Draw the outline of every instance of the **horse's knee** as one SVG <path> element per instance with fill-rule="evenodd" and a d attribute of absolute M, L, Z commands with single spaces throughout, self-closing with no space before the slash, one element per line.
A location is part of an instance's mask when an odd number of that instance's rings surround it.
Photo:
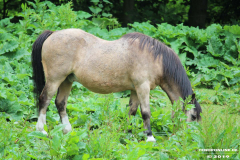
<path fill-rule="evenodd" d="M 59 116 L 61 112 L 65 111 L 65 99 L 64 99 L 60 101 L 56 98 L 55 100 L 55 104 L 57 108 L 59 114 Z"/>
<path fill-rule="evenodd" d="M 45 110 L 42 108 L 45 108 L 47 103 L 48 97 L 47 96 L 47 92 L 46 88 L 44 88 L 41 95 L 39 97 L 39 113 L 47 114 L 46 113 L 46 108 Z"/>
<path fill-rule="evenodd" d="M 141 112 L 143 120 L 145 120 L 150 119 L 150 115 L 151 115 L 149 111 L 143 111 Z"/>
<path fill-rule="evenodd" d="M 136 106 L 130 106 L 129 115 L 131 115 L 135 116 L 138 108 L 138 106 L 134 105 Z"/>
<path fill-rule="evenodd" d="M 131 100 L 130 98 L 129 104 L 130 108 L 129 113 L 129 115 L 131 115 L 135 116 L 138 108 L 139 103 L 138 100 L 137 100 L 133 98 Z"/>

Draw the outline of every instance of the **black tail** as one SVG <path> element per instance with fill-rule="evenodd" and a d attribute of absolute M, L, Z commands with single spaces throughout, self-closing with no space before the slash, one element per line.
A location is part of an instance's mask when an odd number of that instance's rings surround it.
<path fill-rule="evenodd" d="M 54 31 L 50 31 L 46 30 L 48 31 L 43 31 L 45 32 L 41 34 L 34 43 L 32 49 L 32 53 L 31 57 L 33 72 L 33 78 L 34 90 L 33 90 L 35 98 L 36 105 L 38 108 L 39 104 L 39 100 L 38 99 L 45 85 L 45 80 L 43 68 L 42 63 L 42 47 L 44 42 L 53 32 Z"/>

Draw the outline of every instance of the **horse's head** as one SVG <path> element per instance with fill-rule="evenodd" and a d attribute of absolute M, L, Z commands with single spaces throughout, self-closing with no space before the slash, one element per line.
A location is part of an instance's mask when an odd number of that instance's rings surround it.
<path fill-rule="evenodd" d="M 186 111 L 186 114 L 188 118 L 187 117 L 187 122 L 195 121 L 199 121 L 197 122 L 201 121 L 201 117 L 200 113 L 202 112 L 201 106 L 200 105 L 195 98 L 195 94 L 193 92 L 192 97 L 192 99 L 190 103 L 191 105 L 192 103 L 195 107 L 190 110 Z"/>

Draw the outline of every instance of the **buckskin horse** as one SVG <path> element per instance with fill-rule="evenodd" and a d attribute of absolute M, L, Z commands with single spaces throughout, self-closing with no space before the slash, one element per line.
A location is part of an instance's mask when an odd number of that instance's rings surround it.
<path fill-rule="evenodd" d="M 150 123 L 150 117 L 149 92 L 157 86 L 159 86 L 166 92 L 172 103 L 180 98 L 184 99 L 192 95 L 191 103 L 196 107 L 190 110 L 184 110 L 187 116 L 187 121 L 199 121 L 201 118 L 200 114 L 202 111 L 200 105 L 196 100 L 189 80 L 182 64 L 176 53 L 169 47 L 157 40 L 140 33 L 130 33 L 123 36 L 119 40 L 109 41 L 101 39 L 80 29 L 65 29 L 58 31 L 46 31 L 39 36 L 33 45 L 32 56 L 32 60 L 34 87 L 35 96 L 39 110 L 38 120 L 35 128 L 45 134 L 48 134 L 44 129 L 44 124 L 46 124 L 46 111 L 52 97 L 57 93 L 55 103 L 62 122 L 65 126 L 62 133 L 68 133 L 72 128 L 66 112 L 67 100 L 70 93 L 73 82 L 76 81 L 80 83 L 88 89 L 94 92 L 104 94 L 123 91 L 127 90 L 131 90 L 129 105 L 130 105 L 129 115 L 135 115 L 140 103 L 141 112 L 147 136 L 147 141 L 156 141 L 152 134 Z"/>

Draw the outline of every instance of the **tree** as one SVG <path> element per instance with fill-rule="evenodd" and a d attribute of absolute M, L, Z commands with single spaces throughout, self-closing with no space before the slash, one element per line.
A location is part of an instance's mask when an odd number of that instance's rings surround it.
<path fill-rule="evenodd" d="M 197 27 L 198 25 L 200 28 L 204 28 L 206 23 L 207 13 L 207 6 L 208 0 L 190 0 L 190 7 L 188 15 L 188 25 L 191 26 Z"/>
<path fill-rule="evenodd" d="M 134 19 L 134 10 L 135 12 L 134 4 L 134 0 L 124 0 L 123 9 L 123 26 L 127 26 L 128 23 L 133 23 Z"/>

